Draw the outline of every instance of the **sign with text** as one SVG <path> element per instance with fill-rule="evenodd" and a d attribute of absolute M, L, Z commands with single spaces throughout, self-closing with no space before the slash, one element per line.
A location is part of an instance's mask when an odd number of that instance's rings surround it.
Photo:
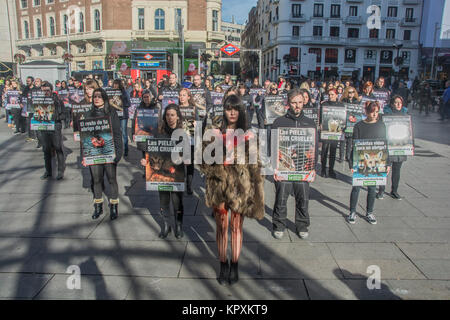
<path fill-rule="evenodd" d="M 42 94 L 33 94 L 32 99 L 33 117 L 31 120 L 31 130 L 42 131 L 55 131 L 55 123 L 54 119 L 55 107 L 54 100 L 52 96 L 48 97 L 42 91 Z"/>
<path fill-rule="evenodd" d="M 279 95 L 275 95 L 277 96 L 266 96 L 265 99 L 265 111 L 267 122 L 270 125 L 278 118 L 283 116 L 286 115 L 287 111 L 286 105 L 284 96 Z"/>
<path fill-rule="evenodd" d="M 322 105 L 322 125 L 321 138 L 322 140 L 341 141 L 345 140 L 344 131 L 346 124 L 346 107 L 337 107 L 326 105 Z"/>
<path fill-rule="evenodd" d="M 415 151 L 413 133 L 411 116 L 404 115 L 406 116 L 383 116 L 383 120 L 386 127 L 386 138 L 387 136 L 389 155 L 392 156 L 414 156 Z"/>
<path fill-rule="evenodd" d="M 354 143 L 353 166 L 353 186 L 360 186 L 365 187 L 374 186 L 385 186 L 387 183 L 387 169 L 388 153 L 387 142 L 384 140 L 355 140 Z"/>
<path fill-rule="evenodd" d="M 115 158 L 115 148 L 112 133 L 112 129 L 109 117 L 100 117 L 98 118 L 93 118 L 79 121 L 82 153 L 85 163 L 89 166 L 93 165 L 113 163 Z"/>

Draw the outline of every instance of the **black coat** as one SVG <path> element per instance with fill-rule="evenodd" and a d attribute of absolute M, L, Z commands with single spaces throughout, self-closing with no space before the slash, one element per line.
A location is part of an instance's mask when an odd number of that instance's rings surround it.
<path fill-rule="evenodd" d="M 114 160 L 115 163 L 119 163 L 123 155 L 123 149 L 124 149 L 123 145 L 122 132 L 120 126 L 120 120 L 118 115 L 116 111 L 109 107 L 106 103 L 104 108 L 100 109 L 93 106 L 92 109 L 85 114 L 86 119 L 93 118 L 97 118 L 107 116 L 109 116 L 111 125 L 116 157 Z"/>

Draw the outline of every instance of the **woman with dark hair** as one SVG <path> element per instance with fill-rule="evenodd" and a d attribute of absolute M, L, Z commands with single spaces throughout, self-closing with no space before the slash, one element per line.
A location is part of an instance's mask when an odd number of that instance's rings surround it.
<path fill-rule="evenodd" d="M 398 193 L 398 189 L 399 185 L 401 168 L 403 164 L 403 162 L 407 161 L 407 156 L 403 156 L 389 156 L 389 161 L 392 165 L 392 189 L 390 195 L 393 199 L 402 200 L 402 197 Z M 384 115 L 389 116 L 404 116 L 408 114 L 408 110 L 405 106 L 403 98 L 398 95 L 392 97 L 390 106 L 386 106 L 384 109 Z M 378 193 L 376 197 L 380 200 L 384 198 L 385 186 L 381 186 Z"/>
<path fill-rule="evenodd" d="M 174 210 L 176 223 L 175 232 L 176 239 L 181 239 L 184 235 L 182 229 L 184 211 L 183 200 L 183 192 L 179 192 L 159 191 L 160 205 L 160 212 L 163 219 L 163 225 L 159 237 L 162 239 L 166 239 L 172 229 L 169 222 L 170 218 L 170 204 L 171 202 Z M 174 131 L 183 128 L 183 118 L 179 107 L 175 104 L 170 104 L 165 109 L 161 120 L 159 124 L 159 128 L 157 138 L 171 138 Z M 145 159 L 141 159 L 141 163 L 143 166 L 147 166 L 149 162 Z"/>
<path fill-rule="evenodd" d="M 257 143 L 250 143 L 249 140 L 254 138 L 251 133 L 240 136 L 236 130 L 247 131 L 248 125 L 245 109 L 240 98 L 235 95 L 229 95 L 224 102 L 224 110 L 222 126 L 214 131 L 214 138 L 224 143 L 224 162 L 210 165 L 203 164 L 199 167 L 206 177 L 206 205 L 213 208 L 217 227 L 216 237 L 220 262 L 220 272 L 218 280 L 223 286 L 227 283 L 234 284 L 239 280 L 238 271 L 238 262 L 242 248 L 243 234 L 243 222 L 245 217 L 261 220 L 264 216 L 264 181 L 261 175 L 261 164 L 258 158 L 255 164 L 250 164 L 250 155 L 258 157 Z M 229 218 L 227 214 L 231 209 L 231 267 L 228 263 L 227 254 Z M 245 164 L 240 164 L 242 159 L 237 156 L 236 147 L 242 146 L 243 143 L 245 147 Z M 206 129 L 215 129 L 211 125 Z M 204 148 L 210 143 L 204 143 Z M 226 157 L 227 153 L 232 157 Z"/>
<path fill-rule="evenodd" d="M 92 217 L 95 220 L 99 218 L 103 213 L 103 208 L 104 174 L 105 172 L 111 188 L 110 201 L 110 219 L 114 220 L 118 218 L 118 206 L 119 202 L 117 176 L 117 165 L 122 158 L 123 148 L 123 142 L 120 127 L 120 122 L 117 113 L 110 108 L 108 101 L 108 97 L 105 91 L 100 88 L 96 88 L 93 93 L 93 106 L 91 110 L 85 114 L 86 119 L 105 117 L 109 117 L 112 130 L 112 134 L 114 143 L 115 155 L 114 163 L 110 164 L 99 164 L 90 166 L 91 175 L 93 180 L 94 202 L 95 211 Z M 86 166 L 84 160 L 82 165 Z"/>
<path fill-rule="evenodd" d="M 325 178 L 329 177 L 334 179 L 338 178 L 334 170 L 334 167 L 336 159 L 336 153 L 338 145 L 337 141 L 326 140 L 322 142 L 321 163 L 322 167 L 321 176 Z M 335 107 L 340 107 L 345 108 L 344 104 L 338 101 L 338 97 L 336 89 L 330 89 L 328 93 L 329 99 L 323 103 L 322 107 L 330 106 Z M 328 156 L 329 152 L 329 170 L 327 175 L 326 168 Z M 323 120 L 323 116 L 321 116 L 321 120 L 321 124 Z"/>
<path fill-rule="evenodd" d="M 378 102 L 374 101 L 370 101 L 365 104 L 365 108 L 367 119 L 360 122 L 355 125 L 353 135 L 353 140 L 378 139 L 386 140 L 386 129 L 385 125 L 379 116 L 380 106 Z M 376 225 L 377 221 L 374 214 L 374 208 L 376 193 L 376 186 L 368 186 L 367 205 L 367 209 L 366 218 L 371 225 Z M 352 189 L 350 201 L 350 214 L 346 220 L 351 224 L 355 224 L 357 215 L 356 210 L 361 187 L 353 187 Z M 353 173 L 353 150 L 351 151 L 349 162 L 349 166 Z M 388 174 L 390 170 L 388 166 Z"/>
<path fill-rule="evenodd" d="M 116 112 L 119 111 L 123 111 L 123 115 L 119 116 L 121 131 L 122 131 L 124 150 L 124 156 L 127 157 L 128 155 L 128 122 L 129 116 L 128 109 L 131 105 L 130 98 L 126 90 L 124 89 L 122 81 L 118 79 L 116 79 L 113 83 L 113 89 L 122 91 L 121 101 L 122 99 L 122 106 L 123 110 L 116 110 Z"/>
<path fill-rule="evenodd" d="M 367 81 L 364 85 L 362 90 L 362 94 L 361 95 L 364 100 L 364 98 L 367 100 L 376 100 L 376 98 L 373 93 L 374 89 L 373 84 L 371 81 Z"/>
<path fill-rule="evenodd" d="M 61 90 L 68 90 L 67 82 L 64 80 L 62 81 L 61 82 Z"/>

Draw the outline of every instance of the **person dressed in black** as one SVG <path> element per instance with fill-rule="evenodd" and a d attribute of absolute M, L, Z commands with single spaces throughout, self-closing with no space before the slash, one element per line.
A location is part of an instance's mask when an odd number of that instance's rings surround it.
<path fill-rule="evenodd" d="M 329 141 L 327 140 L 322 142 L 321 163 L 322 167 L 321 172 L 321 176 L 325 178 L 329 177 L 334 179 L 338 178 L 334 170 L 335 163 L 336 159 L 336 154 L 338 143 L 337 141 Z M 338 96 L 335 88 L 328 91 L 329 100 L 323 102 L 322 107 L 327 106 L 340 107 L 345 108 L 344 104 L 338 101 L 337 100 Z M 329 165 L 328 176 L 326 171 L 328 155 L 329 153 Z M 321 122 L 323 118 L 321 115 Z"/>
<path fill-rule="evenodd" d="M 113 83 L 113 90 L 120 90 L 122 93 L 121 97 L 122 103 L 122 107 L 121 114 L 119 114 L 120 126 L 122 132 L 124 151 L 124 156 L 127 157 L 128 155 L 128 124 L 129 114 L 128 110 L 131 105 L 130 99 L 129 95 L 126 90 L 123 86 L 122 80 L 115 79 Z"/>
<path fill-rule="evenodd" d="M 53 93 L 53 86 L 48 82 L 46 81 L 42 83 L 41 89 L 44 93 L 46 97 L 53 97 L 54 111 L 53 119 L 55 123 L 55 131 L 41 131 L 40 137 L 43 148 L 46 172 L 44 174 L 41 178 L 41 180 L 46 180 L 52 177 L 52 153 L 53 149 L 56 153 L 58 165 L 58 171 L 57 180 L 61 180 L 64 178 L 65 164 L 65 158 L 63 150 L 62 123 L 64 119 L 64 105 L 58 97 L 56 93 Z"/>
<path fill-rule="evenodd" d="M 390 195 L 393 199 L 402 200 L 402 197 L 398 194 L 398 190 L 401 170 L 403 162 L 407 161 L 407 156 L 389 156 L 389 161 L 392 165 L 392 189 Z M 389 116 L 404 116 L 408 114 L 408 110 L 405 106 L 403 98 L 399 95 L 395 95 L 391 101 L 391 105 L 384 108 L 384 115 Z M 377 195 L 377 199 L 383 199 L 385 191 L 385 186 L 381 186 Z"/>
<path fill-rule="evenodd" d="M 380 106 L 378 102 L 374 101 L 369 101 L 365 103 L 365 108 L 367 119 L 360 122 L 355 125 L 353 135 L 353 140 L 376 139 L 386 140 L 386 129 L 385 125 L 379 116 Z M 374 214 L 374 207 L 376 195 L 376 186 L 368 186 L 367 205 L 366 219 L 370 224 L 375 225 L 378 223 Z M 356 210 L 357 209 L 359 194 L 362 187 L 353 187 L 352 190 L 350 200 L 350 214 L 347 218 L 347 221 L 351 224 L 355 224 L 357 215 Z M 349 167 L 353 172 L 353 149 L 349 161 Z M 388 174 L 390 170 L 390 167 L 388 167 Z"/>
<path fill-rule="evenodd" d="M 31 93 L 34 87 L 34 78 L 32 77 L 27 77 L 26 81 L 26 85 L 22 92 L 22 103 L 24 104 L 24 108 L 26 108 L 27 112 L 26 124 L 25 124 L 28 135 L 26 139 L 27 142 L 30 142 L 36 139 L 36 132 L 31 130 L 31 118 L 33 113 L 31 109 Z"/>
<path fill-rule="evenodd" d="M 176 223 L 175 226 L 175 235 L 177 239 L 183 238 L 184 234 L 182 228 L 184 212 L 183 199 L 183 192 L 177 192 L 159 191 L 160 205 L 160 210 L 163 221 L 163 225 L 159 237 L 162 239 L 166 239 L 172 229 L 169 222 L 170 218 L 170 204 L 171 202 L 174 210 Z M 183 128 L 183 118 L 180 111 L 180 108 L 174 104 L 170 104 L 165 109 L 159 126 L 157 138 L 171 138 L 174 131 Z M 143 166 L 147 166 L 149 162 L 145 159 L 141 159 L 141 163 Z"/>
<path fill-rule="evenodd" d="M 274 177 L 276 192 L 276 198 L 273 213 L 273 236 L 277 239 L 282 239 L 287 225 L 287 201 L 292 191 L 294 192 L 296 204 L 295 221 L 297 234 L 300 238 L 305 239 L 309 236 L 310 217 L 309 214 L 309 206 L 310 186 L 308 182 L 294 182 L 280 181 L 275 173 Z M 301 89 L 295 88 L 288 93 L 288 99 L 289 109 L 286 115 L 275 120 L 271 128 L 273 129 L 294 127 L 292 128 L 314 128 L 316 131 L 316 137 L 315 164 L 317 163 L 318 155 L 318 141 L 317 128 L 314 120 L 308 118 L 304 115 L 303 108 L 304 99 Z"/>
<path fill-rule="evenodd" d="M 255 109 L 253 104 L 253 100 L 251 96 L 248 93 L 247 86 L 246 88 L 245 84 L 240 84 L 238 87 L 238 96 L 240 97 L 247 112 L 248 128 L 252 128 L 252 122 L 254 114 Z"/>
<path fill-rule="evenodd" d="M 103 208 L 104 174 L 106 174 L 108 181 L 111 187 L 110 202 L 110 219 L 115 221 L 118 217 L 118 206 L 119 202 L 117 176 L 117 166 L 122 157 L 123 151 L 123 142 L 119 118 L 115 109 L 110 107 L 108 101 L 108 97 L 106 93 L 103 89 L 99 88 L 94 90 L 93 97 L 93 104 L 92 109 L 85 114 L 86 119 L 105 117 L 109 117 L 111 125 L 115 152 L 115 156 L 114 163 L 106 164 L 99 164 L 90 166 L 91 173 L 93 181 L 94 199 L 94 212 L 92 219 L 97 220 L 103 213 Z M 84 160 L 82 165 L 85 165 Z"/>
<path fill-rule="evenodd" d="M 159 94 L 158 99 L 160 101 L 162 101 L 164 97 L 164 93 L 167 92 L 176 92 L 178 95 L 182 87 L 178 82 L 178 78 L 177 74 L 173 73 L 171 74 L 170 74 L 167 85 L 163 85 L 160 89 L 158 93 Z"/>
<path fill-rule="evenodd" d="M 21 108 L 15 108 L 10 110 L 11 115 L 13 116 L 13 120 L 15 124 L 16 130 L 15 129 L 15 134 L 22 134 L 26 132 L 26 128 L 25 127 L 26 123 L 26 119 L 22 116 L 22 109 L 24 106 L 22 102 L 21 104 Z M 23 96 L 23 92 L 22 92 L 19 84 L 16 80 L 12 80 L 11 83 L 11 88 L 10 90 L 19 92 L 20 96 Z"/>

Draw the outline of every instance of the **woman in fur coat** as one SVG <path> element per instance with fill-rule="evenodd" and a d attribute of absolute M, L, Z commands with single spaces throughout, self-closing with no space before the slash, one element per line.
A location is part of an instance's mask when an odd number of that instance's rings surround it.
<path fill-rule="evenodd" d="M 206 205 L 213 208 L 217 227 L 216 237 L 220 262 L 220 274 L 218 280 L 220 284 L 225 285 L 227 281 L 232 285 L 238 282 L 238 260 L 242 249 L 243 233 L 243 223 L 245 217 L 262 220 L 264 216 L 264 180 L 261 174 L 262 165 L 258 158 L 251 159 L 251 156 L 258 156 L 257 138 L 251 133 L 232 138 L 235 130 L 241 129 L 247 133 L 248 125 L 246 111 L 241 99 L 235 95 L 229 95 L 224 102 L 224 118 L 221 129 L 207 126 L 206 130 L 213 130 L 215 139 L 223 140 L 224 158 L 221 165 L 216 163 L 209 165 L 204 163 L 199 167 L 206 178 Z M 229 265 L 227 256 L 228 230 L 229 221 L 228 214 L 229 209 L 231 213 L 231 248 L 232 254 L 231 265 Z M 242 164 L 244 159 L 238 159 L 237 145 L 241 145 L 245 143 L 245 164 Z M 204 149 L 211 142 L 207 143 L 203 142 Z"/>

